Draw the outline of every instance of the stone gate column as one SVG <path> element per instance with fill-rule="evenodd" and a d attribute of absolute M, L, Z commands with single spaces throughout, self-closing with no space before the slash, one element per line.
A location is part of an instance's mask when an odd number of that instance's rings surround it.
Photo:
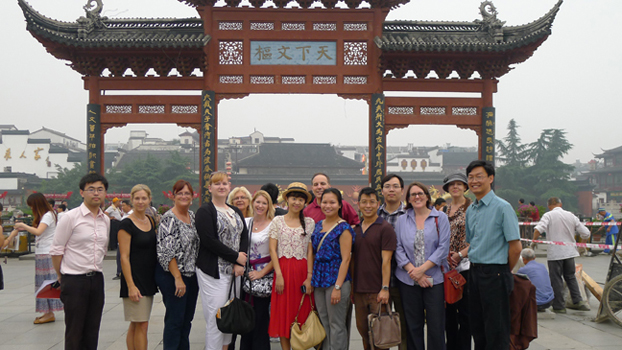
<path fill-rule="evenodd" d="M 201 203 L 205 203 L 211 201 L 211 196 L 208 190 L 208 181 L 211 174 L 217 170 L 217 126 L 216 103 L 215 92 L 204 90 L 202 94 L 201 114 L 202 118 L 201 129 L 201 158 L 202 162 L 201 173 Z"/>
<path fill-rule="evenodd" d="M 372 94 L 370 109 L 370 120 L 369 131 L 370 135 L 369 152 L 369 176 L 370 186 L 378 193 L 379 199 L 382 195 L 381 181 L 386 171 L 386 142 L 385 119 L 385 98 L 384 94 Z"/>

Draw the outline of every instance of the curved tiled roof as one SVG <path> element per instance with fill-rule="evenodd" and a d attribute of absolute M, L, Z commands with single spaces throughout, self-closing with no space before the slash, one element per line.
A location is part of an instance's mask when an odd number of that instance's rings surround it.
<path fill-rule="evenodd" d="M 199 18 L 169 19 L 109 19 L 105 17 L 100 17 L 100 21 L 95 21 L 82 17 L 75 22 L 63 22 L 48 18 L 35 11 L 25 0 L 17 0 L 22 9 L 27 22 L 27 28 L 33 35 L 52 42 L 72 47 L 91 49 L 110 48 L 155 48 L 159 49 L 166 48 L 178 48 L 201 49 L 210 41 L 210 36 L 204 34 L 203 21 Z"/>
<path fill-rule="evenodd" d="M 503 52 L 526 46 L 540 41 L 551 34 L 551 28 L 556 15 L 559 10 L 563 0 L 560 0 L 548 13 L 536 21 L 520 26 L 503 26 L 504 22 L 497 21 L 498 27 L 492 30 L 485 21 L 463 22 L 438 22 L 416 21 L 389 21 L 384 23 L 382 37 L 375 37 L 375 44 L 383 51 L 422 52 Z"/>

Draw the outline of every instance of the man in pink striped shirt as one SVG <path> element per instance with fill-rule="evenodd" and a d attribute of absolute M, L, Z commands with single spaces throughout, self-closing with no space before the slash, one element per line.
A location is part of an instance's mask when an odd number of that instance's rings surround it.
<path fill-rule="evenodd" d="M 64 304 L 65 320 L 65 350 L 84 350 L 97 349 L 99 332 L 104 304 L 103 260 L 106 254 L 108 243 L 108 234 L 110 227 L 110 220 L 100 208 L 105 199 L 108 183 L 104 176 L 95 173 L 84 176 L 80 181 L 80 194 L 84 199 L 82 204 L 78 207 L 69 211 L 59 220 L 50 253 L 54 267 L 61 283 L 61 300 Z"/>

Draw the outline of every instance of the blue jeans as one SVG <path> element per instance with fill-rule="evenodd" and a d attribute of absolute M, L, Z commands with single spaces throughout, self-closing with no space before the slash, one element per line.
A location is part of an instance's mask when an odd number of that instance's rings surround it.
<path fill-rule="evenodd" d="M 162 298 L 166 309 L 164 320 L 163 350 L 188 350 L 190 347 L 189 340 L 189 336 L 191 329 L 191 325 L 195 312 L 198 294 L 198 284 L 195 274 L 191 277 L 181 276 L 186 286 L 186 293 L 181 297 L 175 296 L 175 280 L 171 273 L 164 271 L 160 264 L 156 264 L 155 278 L 159 289 L 162 294 Z"/>
<path fill-rule="evenodd" d="M 605 244 L 611 245 L 615 244 L 615 243 L 617 239 L 617 233 L 613 234 L 609 234 L 609 232 L 606 236 L 606 240 Z M 609 253 L 610 251 L 610 249 L 606 249 L 605 248 L 604 253 Z"/>

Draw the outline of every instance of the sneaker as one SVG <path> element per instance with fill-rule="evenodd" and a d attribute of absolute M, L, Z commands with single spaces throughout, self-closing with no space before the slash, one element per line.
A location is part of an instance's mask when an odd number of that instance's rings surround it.
<path fill-rule="evenodd" d="M 590 309 L 586 302 L 587 301 L 580 301 L 580 302 L 567 307 L 574 310 L 585 311 L 589 311 Z"/>
<path fill-rule="evenodd" d="M 121 277 L 120 274 L 116 274 L 118 275 L 114 275 L 116 276 L 111 279 L 113 280 L 120 280 Z"/>
<path fill-rule="evenodd" d="M 563 309 L 552 309 L 554 313 L 562 314 L 566 314 L 566 312 L 567 312 L 565 308 Z"/>

